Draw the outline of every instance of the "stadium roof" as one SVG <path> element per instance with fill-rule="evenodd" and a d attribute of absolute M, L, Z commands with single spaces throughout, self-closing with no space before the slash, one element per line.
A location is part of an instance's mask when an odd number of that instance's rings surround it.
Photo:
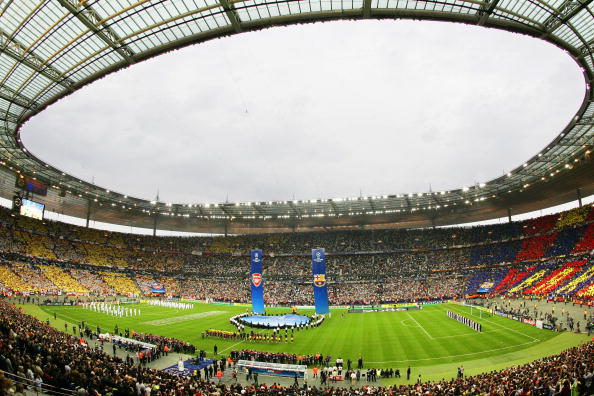
<path fill-rule="evenodd" d="M 514 215 L 574 200 L 580 193 L 586 196 L 594 193 L 594 165 L 590 158 L 593 142 L 594 107 L 591 86 L 594 63 L 594 15 L 591 1 L 563 0 L 276 0 L 143 0 L 136 1 L 59 0 L 0 0 L 0 196 L 10 198 L 14 195 L 16 178 L 24 174 L 49 185 L 47 196 L 33 198 L 46 204 L 47 209 L 72 216 L 123 225 L 184 231 L 245 233 L 350 227 L 405 227 L 454 224 L 506 216 L 509 208 Z M 548 41 L 567 52 L 582 68 L 587 88 L 583 103 L 570 123 L 552 142 L 505 176 L 471 187 L 448 191 L 395 194 L 391 192 L 384 196 L 296 201 L 179 204 L 148 201 L 109 191 L 109 186 L 97 186 L 67 174 L 29 153 L 20 141 L 20 129 L 26 121 L 49 105 L 87 84 L 112 72 L 173 49 L 219 37 L 273 26 L 329 20 L 406 18 L 459 22 L 521 33 Z"/>

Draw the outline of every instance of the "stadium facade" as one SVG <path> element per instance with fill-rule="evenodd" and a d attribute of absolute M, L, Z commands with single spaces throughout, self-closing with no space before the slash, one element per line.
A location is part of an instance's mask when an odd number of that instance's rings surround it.
<path fill-rule="evenodd" d="M 594 106 L 591 85 L 594 66 L 594 14 L 590 1 L 560 0 L 534 2 L 523 0 L 489 0 L 401 1 L 359 0 L 343 1 L 293 0 L 269 1 L 262 0 L 176 1 L 161 2 L 42 0 L 0 2 L 0 196 L 11 200 L 17 189 L 46 205 L 48 210 L 85 219 L 129 226 L 193 232 L 248 233 L 327 229 L 406 227 L 457 224 L 519 214 L 571 201 L 594 193 L 594 165 L 592 161 Z M 477 185 L 448 191 L 392 194 L 382 196 L 294 201 L 176 204 L 139 199 L 109 190 L 109 186 L 96 186 L 58 169 L 29 153 L 20 140 L 21 129 L 27 120 L 61 98 L 110 73 L 174 49 L 224 36 L 276 26 L 320 21 L 368 19 L 417 19 L 459 22 L 525 34 L 548 41 L 568 53 L 582 70 L 586 89 L 582 104 L 567 126 L 546 146 L 506 175 Z M 42 194 L 25 190 L 23 180 L 33 180 L 48 190 Z"/>

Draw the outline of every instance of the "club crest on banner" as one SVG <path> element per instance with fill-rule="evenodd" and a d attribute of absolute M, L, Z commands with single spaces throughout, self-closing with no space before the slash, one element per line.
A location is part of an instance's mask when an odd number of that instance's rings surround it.
<path fill-rule="evenodd" d="M 262 277 L 260 273 L 253 273 L 252 276 L 252 282 L 255 287 L 259 287 L 261 285 L 262 281 Z"/>
<path fill-rule="evenodd" d="M 326 274 L 315 274 L 314 277 L 314 285 L 318 287 L 322 287 L 326 284 L 325 275 Z"/>

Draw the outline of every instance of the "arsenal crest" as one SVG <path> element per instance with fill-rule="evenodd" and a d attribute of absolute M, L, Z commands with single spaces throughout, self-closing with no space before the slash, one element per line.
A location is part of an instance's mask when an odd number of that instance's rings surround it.
<path fill-rule="evenodd" d="M 325 275 L 326 274 L 315 274 L 314 277 L 314 285 L 318 287 L 322 287 L 326 284 Z"/>
<path fill-rule="evenodd" d="M 252 276 L 252 282 L 255 287 L 259 287 L 261 285 L 262 281 L 262 277 L 260 273 L 253 273 Z"/>

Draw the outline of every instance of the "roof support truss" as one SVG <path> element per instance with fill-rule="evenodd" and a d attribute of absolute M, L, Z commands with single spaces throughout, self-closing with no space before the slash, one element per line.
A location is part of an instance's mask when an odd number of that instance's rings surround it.
<path fill-rule="evenodd" d="M 236 33 L 241 33 L 243 30 L 241 24 L 240 18 L 235 9 L 234 5 L 230 4 L 227 0 L 219 0 L 220 4 L 231 23 Z"/>
<path fill-rule="evenodd" d="M 478 12 L 479 18 L 479 19 L 477 23 L 479 26 L 483 26 L 486 22 L 488 18 L 492 13 L 495 9 L 497 5 L 499 2 L 499 0 L 491 0 L 486 6 L 482 5 Z"/>
<path fill-rule="evenodd" d="M 29 98 L 8 87 L 4 86 L 0 86 L 0 98 L 4 99 L 10 102 L 29 109 L 38 107 L 38 104 Z"/>
<path fill-rule="evenodd" d="M 567 23 L 567 22 L 590 4 L 592 0 L 587 0 L 582 2 L 575 0 L 565 0 L 561 5 L 558 10 L 558 14 L 552 14 L 545 20 L 543 24 L 548 34 L 552 33 L 554 31 L 562 25 Z"/>
<path fill-rule="evenodd" d="M 109 46 L 111 47 L 130 64 L 133 63 L 134 52 L 128 48 L 115 31 L 106 24 L 99 25 L 103 18 L 89 5 L 85 5 L 84 2 L 80 2 L 75 0 L 58 0 L 59 3 L 83 23 L 88 28 L 92 31 Z"/>
<path fill-rule="evenodd" d="M 60 84 L 70 89 L 74 83 L 70 79 L 64 78 L 61 72 L 51 65 L 47 65 L 46 61 L 31 51 L 24 45 L 10 36 L 8 33 L 1 29 L 0 30 L 0 48 L 2 48 L 2 52 L 19 62 L 22 63 L 38 73 L 44 76 L 50 80 Z"/>

